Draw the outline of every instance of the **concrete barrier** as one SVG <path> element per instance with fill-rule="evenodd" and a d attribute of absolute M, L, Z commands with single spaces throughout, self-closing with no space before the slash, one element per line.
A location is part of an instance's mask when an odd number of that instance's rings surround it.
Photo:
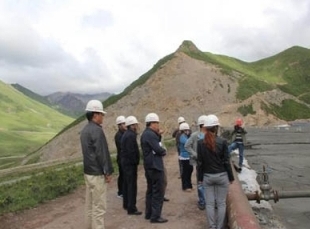
<path fill-rule="evenodd" d="M 251 207 L 248 201 L 247 197 L 242 189 L 242 187 L 237 174 L 233 168 L 233 170 L 235 181 L 229 187 L 228 195 L 227 200 L 227 210 L 228 224 L 230 229 L 261 229 L 261 228 L 255 215 L 253 212 Z"/>

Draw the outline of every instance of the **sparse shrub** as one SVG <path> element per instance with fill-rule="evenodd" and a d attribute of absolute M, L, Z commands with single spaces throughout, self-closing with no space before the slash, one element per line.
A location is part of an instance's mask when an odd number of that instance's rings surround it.
<path fill-rule="evenodd" d="M 249 105 L 244 105 L 238 108 L 238 112 L 242 114 L 244 116 L 248 115 L 249 114 L 253 114 L 257 113 L 253 110 L 253 105 L 251 104 Z"/>

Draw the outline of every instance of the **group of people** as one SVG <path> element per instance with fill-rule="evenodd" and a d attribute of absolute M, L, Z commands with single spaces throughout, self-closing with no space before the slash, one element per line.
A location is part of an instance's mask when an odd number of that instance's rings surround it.
<path fill-rule="evenodd" d="M 159 129 L 159 119 L 158 115 L 154 113 L 150 113 L 145 117 L 146 128 L 141 137 L 141 145 L 143 153 L 145 173 L 145 176 L 147 181 L 146 206 L 145 218 L 150 219 L 151 223 L 163 223 L 168 221 L 165 219 L 161 218 L 162 197 L 164 201 L 168 201 L 168 199 L 164 197 L 166 182 L 166 177 L 165 170 L 163 165 L 162 158 L 166 153 L 166 149 L 162 146 L 161 139 L 161 133 Z M 117 162 L 119 170 L 118 182 L 118 197 L 123 198 L 123 207 L 129 215 L 140 215 L 143 213 L 136 208 L 137 186 L 137 175 L 140 158 L 140 154 L 137 139 L 137 132 L 139 123 L 135 116 L 128 116 L 126 119 L 123 115 L 116 118 L 116 125 L 118 126 L 118 130 L 114 138 L 117 150 Z M 160 202 L 156 200 L 160 198 Z"/>
<path fill-rule="evenodd" d="M 243 135 L 246 133 L 242 127 L 242 121 L 237 123 L 234 132 L 235 140 L 229 147 L 226 140 L 217 135 L 220 124 L 218 118 L 214 115 L 203 115 L 198 118 L 199 129 L 193 133 L 183 117 L 178 118 L 179 128 L 173 135 L 176 139 L 179 158 L 179 165 L 182 188 L 185 192 L 191 192 L 193 188 L 191 178 L 194 167 L 196 167 L 198 199 L 198 206 L 201 210 L 206 209 L 209 228 L 219 228 L 223 227 L 226 210 L 226 199 L 229 183 L 232 183 L 234 179 L 230 162 L 230 151 L 239 148 L 239 155 L 242 148 Z M 106 211 L 106 183 L 110 182 L 113 169 L 106 139 L 101 125 L 105 114 L 102 104 L 99 100 L 90 100 L 86 108 L 86 116 L 88 123 L 82 131 L 80 137 L 82 148 L 86 189 L 86 218 L 87 228 L 104 228 L 103 216 Z M 162 209 L 165 198 L 166 174 L 163 159 L 167 152 L 161 141 L 162 136 L 159 127 L 159 116 L 155 113 L 148 113 L 145 118 L 145 127 L 140 139 L 140 144 L 142 151 L 144 168 L 147 185 L 145 200 L 145 218 L 152 223 L 164 223 L 169 221 L 161 216 Z M 137 140 L 138 120 L 133 116 L 120 116 L 115 120 L 119 130 L 115 135 L 115 142 L 117 150 L 117 163 L 119 168 L 118 187 L 118 197 L 123 198 L 123 207 L 129 215 L 139 215 L 143 213 L 136 208 L 137 184 L 137 171 L 140 160 L 140 153 Z M 239 157 L 241 165 L 243 157 Z"/>
<path fill-rule="evenodd" d="M 178 117 L 178 123 L 179 127 L 172 134 L 176 141 L 177 150 L 179 157 L 179 166 L 182 188 L 184 191 L 191 192 L 192 188 L 191 176 L 195 166 L 196 168 L 196 175 L 198 202 L 197 205 L 200 210 L 206 209 L 208 221 L 210 228 L 222 228 L 224 222 L 226 211 L 226 198 L 228 190 L 228 186 L 234 179 L 230 162 L 230 157 L 233 150 L 238 149 L 239 153 L 239 167 L 241 172 L 243 161 L 243 155 L 246 132 L 242 126 L 242 120 L 238 118 L 235 124 L 234 129 L 231 134 L 231 142 L 230 144 L 224 139 L 218 136 L 220 124 L 218 118 L 214 115 L 202 115 L 197 119 L 198 130 L 192 133 L 189 124 L 186 122 L 184 117 Z"/>
<path fill-rule="evenodd" d="M 106 183 L 110 183 L 113 168 L 106 138 L 101 125 L 104 117 L 106 113 L 101 102 L 97 100 L 92 100 L 87 103 L 86 112 L 87 124 L 80 133 L 80 138 L 83 156 L 84 176 L 86 187 L 86 228 L 93 229 L 104 229 L 104 215 L 106 211 Z M 161 133 L 159 127 L 159 116 L 155 113 L 148 113 L 145 118 L 145 129 L 142 134 L 140 139 L 140 143 L 142 150 L 145 174 L 147 185 L 145 207 L 145 219 L 150 220 L 151 223 L 165 223 L 169 221 L 161 216 L 163 206 L 166 182 L 166 177 L 163 158 L 166 154 L 166 149 L 161 142 Z M 135 116 L 130 116 L 126 117 L 120 115 L 115 121 L 119 128 L 115 136 L 115 141 L 117 149 L 117 162 L 119 166 L 118 189 L 118 196 L 123 198 L 123 207 L 129 215 L 141 215 L 136 206 L 137 186 L 137 170 L 140 159 L 140 154 L 137 139 L 137 132 L 139 123 Z"/>

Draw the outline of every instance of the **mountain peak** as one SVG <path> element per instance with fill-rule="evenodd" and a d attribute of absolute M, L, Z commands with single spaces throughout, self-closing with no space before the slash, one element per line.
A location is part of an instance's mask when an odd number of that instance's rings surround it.
<path fill-rule="evenodd" d="M 188 40 L 184 40 L 177 50 L 177 52 L 201 52 L 192 41 Z"/>

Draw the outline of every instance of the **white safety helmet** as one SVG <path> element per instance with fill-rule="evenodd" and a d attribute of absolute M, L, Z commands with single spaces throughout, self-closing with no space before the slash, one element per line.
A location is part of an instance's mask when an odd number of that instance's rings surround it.
<path fill-rule="evenodd" d="M 116 119 L 116 125 L 118 125 L 126 122 L 125 116 L 118 116 Z"/>
<path fill-rule="evenodd" d="M 138 122 L 135 116 L 129 116 L 126 118 L 125 125 L 128 126 L 135 124 L 138 124 Z"/>
<path fill-rule="evenodd" d="M 86 110 L 88 112 L 98 112 L 103 114 L 107 114 L 105 113 L 107 112 L 103 111 L 103 107 L 102 102 L 101 102 L 98 100 L 91 100 L 87 103 L 85 111 Z"/>
<path fill-rule="evenodd" d="M 185 122 L 185 118 L 183 117 L 179 117 L 178 120 L 179 125 L 180 124 L 184 122 Z"/>
<path fill-rule="evenodd" d="M 157 114 L 155 113 L 150 113 L 146 115 L 145 119 L 145 123 L 154 122 L 159 122 L 159 118 Z"/>
<path fill-rule="evenodd" d="M 208 115 L 205 121 L 204 126 L 205 127 L 209 127 L 218 126 L 220 125 L 218 117 L 212 114 L 210 115 Z"/>
<path fill-rule="evenodd" d="M 179 127 L 179 130 L 190 130 L 189 124 L 184 122 L 185 123 L 181 123 Z"/>
<path fill-rule="evenodd" d="M 204 124 L 207 117 L 207 115 L 201 115 L 198 119 L 197 123 L 198 125 L 199 126 Z"/>

